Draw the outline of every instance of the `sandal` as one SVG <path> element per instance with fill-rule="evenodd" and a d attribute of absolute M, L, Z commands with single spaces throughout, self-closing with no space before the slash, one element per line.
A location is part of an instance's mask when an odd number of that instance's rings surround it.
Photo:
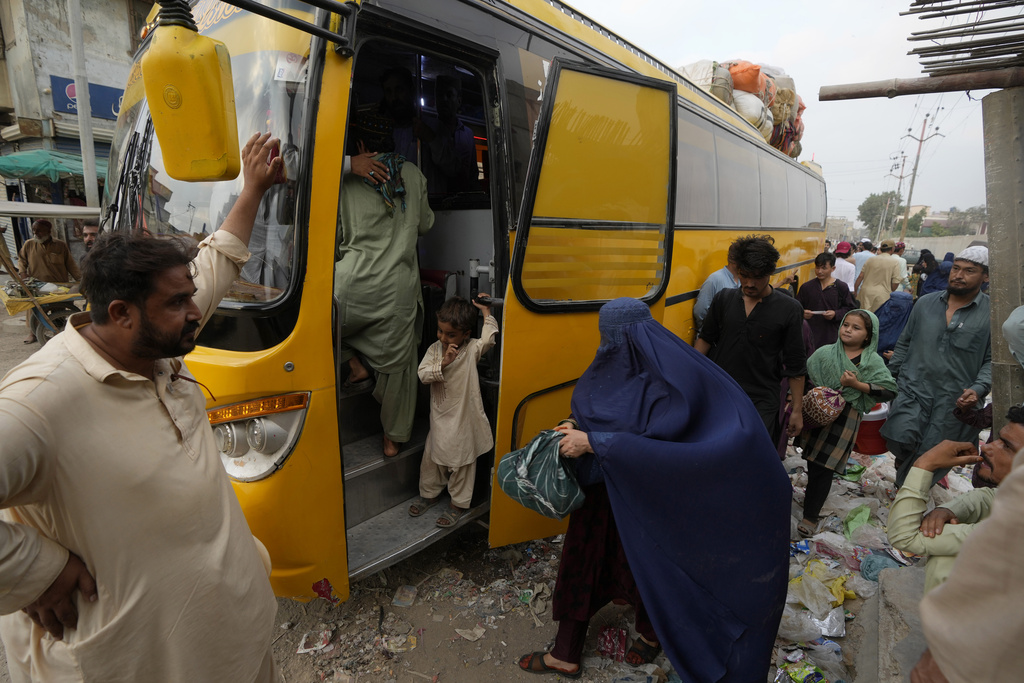
<path fill-rule="evenodd" d="M 440 496 L 431 499 L 420 496 L 409 506 L 409 515 L 412 517 L 418 517 L 425 513 L 429 509 L 439 502 Z"/>
<path fill-rule="evenodd" d="M 521 669 L 526 672 L 536 674 L 554 674 L 562 676 L 569 679 L 579 679 L 582 674 L 582 668 L 580 665 L 575 672 L 570 672 L 560 669 L 548 666 L 544 661 L 545 652 L 541 651 L 537 651 L 520 657 L 518 664 Z"/>
<path fill-rule="evenodd" d="M 449 505 L 445 512 L 437 519 L 436 526 L 443 528 L 449 528 L 455 525 L 460 518 L 462 517 L 466 510 Z"/>
<path fill-rule="evenodd" d="M 812 526 L 808 526 L 805 522 L 802 521 L 797 524 L 797 530 L 799 534 L 802 538 L 809 538 L 814 535 L 815 531 L 816 525 Z"/>
<path fill-rule="evenodd" d="M 625 658 L 625 662 L 632 666 L 640 666 L 651 663 L 661 653 L 662 648 L 659 642 L 653 645 L 646 643 L 642 638 L 638 637 L 633 643 L 626 654 Z"/>

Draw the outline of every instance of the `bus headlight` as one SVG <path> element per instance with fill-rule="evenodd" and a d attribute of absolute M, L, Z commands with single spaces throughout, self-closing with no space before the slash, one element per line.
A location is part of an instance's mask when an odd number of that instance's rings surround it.
<path fill-rule="evenodd" d="M 217 425 L 214 429 L 214 433 L 215 441 L 221 453 L 233 457 L 239 456 L 245 453 L 249 448 L 244 429 L 240 423 L 224 423 Z"/>
<path fill-rule="evenodd" d="M 256 418 L 246 423 L 246 436 L 249 447 L 262 454 L 270 454 L 280 449 L 287 439 L 288 433 L 286 429 L 276 423 L 273 418 Z"/>
<path fill-rule="evenodd" d="M 208 417 L 214 429 L 215 440 L 220 451 L 222 463 L 229 476 L 238 481 L 254 481 L 267 477 L 281 467 L 294 448 L 302 428 L 309 400 L 308 392 L 260 399 L 216 408 L 208 411 Z"/>

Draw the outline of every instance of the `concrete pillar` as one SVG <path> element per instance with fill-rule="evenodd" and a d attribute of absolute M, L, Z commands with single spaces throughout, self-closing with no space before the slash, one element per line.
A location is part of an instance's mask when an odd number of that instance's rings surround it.
<path fill-rule="evenodd" d="M 1024 180 L 1024 86 L 995 92 L 983 98 L 983 112 L 987 202 L 989 217 L 989 236 L 992 316 L 993 402 L 994 429 L 998 430 L 1005 422 L 1006 411 L 1012 405 L 1024 402 L 1024 371 L 1011 355 L 1002 335 L 1002 324 L 1013 310 L 1024 303 Z"/>

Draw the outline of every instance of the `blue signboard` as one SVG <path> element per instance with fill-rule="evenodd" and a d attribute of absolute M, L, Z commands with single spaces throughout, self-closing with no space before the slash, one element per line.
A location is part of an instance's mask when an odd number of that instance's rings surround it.
<path fill-rule="evenodd" d="M 124 90 L 90 83 L 89 87 L 90 109 L 93 117 L 111 120 L 116 120 L 119 112 Z M 77 100 L 74 80 L 50 75 L 53 106 L 54 112 L 60 112 L 77 114 Z"/>

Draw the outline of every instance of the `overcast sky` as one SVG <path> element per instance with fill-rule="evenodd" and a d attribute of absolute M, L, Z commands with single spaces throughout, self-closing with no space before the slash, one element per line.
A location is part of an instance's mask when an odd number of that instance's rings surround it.
<path fill-rule="evenodd" d="M 823 86 L 898 78 L 924 77 L 916 56 L 905 54 L 916 45 L 906 39 L 913 32 L 941 27 L 942 20 L 923 21 L 916 16 L 900 17 L 912 0 L 777 0 L 773 2 L 734 1 L 718 3 L 689 0 L 568 0 L 573 7 L 675 68 L 702 59 L 721 61 L 740 59 L 782 67 L 793 78 L 806 106 L 802 160 L 812 158 L 822 166 L 827 185 L 828 215 L 856 219 L 858 205 L 870 194 L 897 189 L 898 178 L 889 177 L 892 156 L 907 154 L 902 196 L 906 200 L 917 142 L 904 135 L 919 137 L 926 112 L 934 123 L 924 134 L 942 133 L 925 142 L 911 202 L 942 210 L 986 204 L 981 104 L 985 91 L 887 98 L 818 102 L 818 89 Z"/>

